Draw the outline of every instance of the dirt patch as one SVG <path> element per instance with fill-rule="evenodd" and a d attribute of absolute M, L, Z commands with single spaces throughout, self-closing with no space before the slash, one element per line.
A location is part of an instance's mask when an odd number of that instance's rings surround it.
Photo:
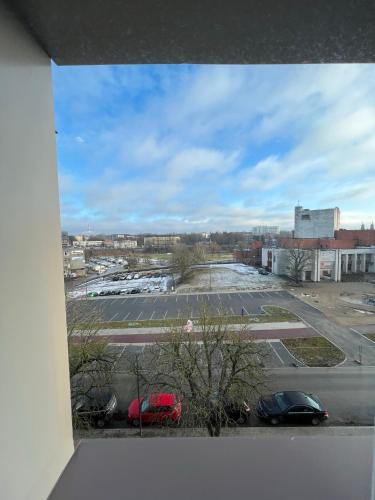
<path fill-rule="evenodd" d="M 305 284 L 302 289 L 291 286 L 287 288 L 293 295 L 323 312 L 329 319 L 343 326 L 351 326 L 358 325 L 375 324 L 375 314 L 370 314 L 375 311 L 375 307 L 365 303 L 366 298 L 375 294 L 375 285 L 369 282 L 347 283 L 322 282 Z M 362 311 L 368 312 L 368 314 Z"/>

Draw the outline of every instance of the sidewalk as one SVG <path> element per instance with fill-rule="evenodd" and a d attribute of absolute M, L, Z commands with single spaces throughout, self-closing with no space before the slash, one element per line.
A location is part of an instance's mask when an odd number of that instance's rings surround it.
<path fill-rule="evenodd" d="M 292 439 L 297 439 L 301 437 L 340 436 L 353 436 L 358 437 L 365 436 L 372 440 L 374 436 L 375 428 L 371 426 L 333 426 L 323 425 L 315 427 L 302 426 L 298 427 L 272 427 L 268 426 L 250 427 L 223 427 L 221 436 L 222 438 L 229 437 L 254 438 L 262 437 L 273 438 L 283 438 L 288 437 Z M 153 427 L 149 426 L 143 428 L 143 434 L 144 438 L 161 437 L 169 438 L 178 437 L 207 437 L 209 432 L 204 428 L 181 428 Z M 116 429 L 96 429 L 75 431 L 75 440 L 77 444 L 80 439 L 105 438 L 139 438 L 139 430 L 134 428 L 120 428 Z"/>
<path fill-rule="evenodd" d="M 245 332 L 243 329 L 244 325 L 235 324 L 233 325 L 228 325 L 230 330 L 239 331 L 242 335 L 254 337 L 257 339 L 272 339 L 310 337 L 314 337 L 318 335 L 313 329 L 308 327 L 302 322 L 279 322 L 275 323 L 267 323 L 253 324 L 249 326 Z M 118 343 L 151 343 L 160 339 L 160 335 L 168 333 L 168 328 L 162 327 L 147 327 L 149 328 L 102 329 L 98 331 L 98 335 L 108 338 L 112 341 Z M 198 325 L 193 329 L 198 341 L 202 330 Z"/>

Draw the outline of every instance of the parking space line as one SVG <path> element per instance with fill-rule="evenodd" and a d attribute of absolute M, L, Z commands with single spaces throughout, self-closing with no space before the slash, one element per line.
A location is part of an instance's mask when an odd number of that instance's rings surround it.
<path fill-rule="evenodd" d="M 143 312 L 142 310 L 136 319 L 137 320 L 139 320 L 141 316 L 143 313 Z"/>
<path fill-rule="evenodd" d="M 186 295 L 186 301 L 188 304 L 188 297 L 190 296 Z"/>
<path fill-rule="evenodd" d="M 242 307 L 244 311 L 245 311 L 248 316 L 249 314 L 245 307 L 243 305 Z"/>
<path fill-rule="evenodd" d="M 122 321 L 126 320 L 130 314 L 130 312 L 128 312 L 126 316 L 122 319 Z"/>
<path fill-rule="evenodd" d="M 153 311 L 151 316 L 150 319 L 150 321 L 153 317 L 155 313 L 155 311 Z"/>
<path fill-rule="evenodd" d="M 164 318 L 165 320 L 168 312 L 168 310 L 166 310 L 164 316 L 163 320 Z"/>
<path fill-rule="evenodd" d="M 269 346 L 270 346 L 272 350 L 276 355 L 278 359 L 279 359 L 283 366 L 286 364 L 284 362 L 278 353 L 277 352 L 275 348 L 273 347 L 272 342 L 268 342 L 270 341 L 267 342 Z"/>
<path fill-rule="evenodd" d="M 122 305 L 126 303 L 125 302 L 128 300 L 126 299 L 122 300 L 121 303 Z"/>
<path fill-rule="evenodd" d="M 230 308 L 232 315 L 235 315 L 234 311 L 232 307 L 230 307 Z"/>
<path fill-rule="evenodd" d="M 117 313 L 113 315 L 109 320 L 109 322 L 115 319 L 119 314 L 120 313 Z"/>

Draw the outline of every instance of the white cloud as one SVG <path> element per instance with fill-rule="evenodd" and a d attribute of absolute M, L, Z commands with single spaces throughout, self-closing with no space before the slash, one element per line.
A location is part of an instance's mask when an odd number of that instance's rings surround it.
<path fill-rule="evenodd" d="M 343 213 L 343 220 L 352 225 L 375 209 L 371 194 L 375 179 L 375 67 L 368 65 L 313 65 L 309 66 L 205 67 L 153 67 L 149 73 L 139 68 L 96 68 L 77 76 L 65 70 L 62 80 L 57 79 L 57 108 L 72 112 L 78 128 L 72 137 L 79 143 L 85 142 L 84 162 L 88 179 L 83 183 L 79 162 L 61 170 L 60 185 L 63 194 L 73 193 L 72 185 L 78 184 L 82 204 L 100 227 L 116 225 L 118 231 L 134 226 L 135 231 L 224 230 L 246 229 L 262 222 L 272 222 L 291 228 L 293 206 L 299 199 L 311 208 L 340 204 Z M 69 141 L 64 141 L 64 126 L 58 138 L 62 148 L 72 156 Z M 92 116 L 104 110 L 104 118 Z M 135 96 L 143 94 L 141 106 Z M 344 217 L 345 211 L 356 216 Z"/>

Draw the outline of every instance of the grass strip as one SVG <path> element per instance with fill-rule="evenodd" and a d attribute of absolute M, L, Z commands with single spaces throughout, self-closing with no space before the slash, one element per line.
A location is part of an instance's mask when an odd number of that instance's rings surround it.
<path fill-rule="evenodd" d="M 324 337 L 315 337 L 311 338 L 282 339 L 282 342 L 289 351 L 298 359 L 310 367 L 328 367 L 336 365 L 345 360 L 345 354 L 339 349 Z"/>

